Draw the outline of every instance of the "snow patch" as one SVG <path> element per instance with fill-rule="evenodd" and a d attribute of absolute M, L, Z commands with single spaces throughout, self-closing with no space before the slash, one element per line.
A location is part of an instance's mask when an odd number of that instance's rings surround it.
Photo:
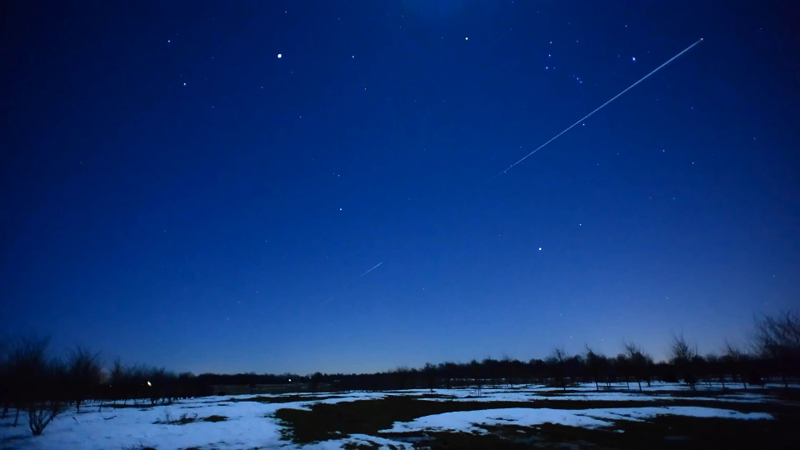
<path fill-rule="evenodd" d="M 484 432 L 483 428 L 475 427 L 480 424 L 491 425 L 509 425 L 530 426 L 549 423 L 580 427 L 595 428 L 613 425 L 614 420 L 639 421 L 661 415 L 678 415 L 696 417 L 716 417 L 734 419 L 772 419 L 772 415 L 765 413 L 741 413 L 736 411 L 702 407 L 644 407 L 640 408 L 617 408 L 572 410 L 541 408 L 509 408 L 452 412 L 421 417 L 409 422 L 395 422 L 392 428 L 381 431 L 397 433 L 431 430 L 438 431 Z"/>

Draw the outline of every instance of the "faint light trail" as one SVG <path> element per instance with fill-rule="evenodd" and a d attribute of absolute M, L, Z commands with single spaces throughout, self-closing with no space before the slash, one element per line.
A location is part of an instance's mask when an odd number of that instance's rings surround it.
<path fill-rule="evenodd" d="M 577 125 L 588 118 L 601 109 L 646 79 L 691 49 L 698 44 L 703 41 L 703 37 L 679 53 L 668 60 L 646 75 L 618 94 L 585 116 L 580 119 L 570 126 L 552 138 L 511 165 L 506 169 L 502 171 L 487 181 L 488 182 L 492 181 L 520 163 Z"/>
<path fill-rule="evenodd" d="M 343 286 L 343 289 L 360 279 L 383 264 L 383 262 L 380 262 L 374 266 L 357 277 Z M 335 294 L 324 301 L 324 302 L 321 303 L 324 304 L 335 298 Z"/>

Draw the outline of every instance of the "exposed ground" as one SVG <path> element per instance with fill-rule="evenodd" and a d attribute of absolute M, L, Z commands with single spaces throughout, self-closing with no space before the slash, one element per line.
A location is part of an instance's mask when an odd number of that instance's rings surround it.
<path fill-rule="evenodd" d="M 565 391 L 536 386 L 482 390 L 419 390 L 376 393 L 300 394 L 213 397 L 180 401 L 168 406 L 129 405 L 124 408 L 89 406 L 76 415 L 73 409 L 61 415 L 38 437 L 31 436 L 23 413 L 19 427 L 12 427 L 14 411 L 0 421 L 0 449 L 35 449 L 68 448 L 79 450 L 110 449 L 228 449 L 311 448 L 480 449 L 680 449 L 739 448 L 779 449 L 800 448 L 800 389 L 728 390 L 707 387 L 695 392 L 673 385 L 658 384 L 639 392 L 625 390 L 624 384 L 611 391 L 596 392 L 589 384 Z"/>

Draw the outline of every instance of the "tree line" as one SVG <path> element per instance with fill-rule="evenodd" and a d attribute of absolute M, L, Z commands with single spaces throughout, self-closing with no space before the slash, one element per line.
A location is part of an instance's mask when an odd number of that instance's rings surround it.
<path fill-rule="evenodd" d="M 643 349 L 634 343 L 624 343 L 616 356 L 604 355 L 588 347 L 582 353 L 570 355 L 561 347 L 555 347 L 546 358 L 523 361 L 513 358 L 474 360 L 467 363 L 446 362 L 369 374 L 316 374 L 304 376 L 293 374 L 205 374 L 179 373 L 142 365 L 124 365 L 117 359 L 105 365 L 99 354 L 77 347 L 62 358 L 49 356 L 47 339 L 23 338 L 0 342 L 0 401 L 3 419 L 13 410 L 15 427 L 21 414 L 27 416 L 29 428 L 34 435 L 39 435 L 58 414 L 73 406 L 79 414 L 89 401 L 97 409 L 144 404 L 148 405 L 171 404 L 175 399 L 225 394 L 225 387 L 246 386 L 252 394 L 265 385 L 279 387 L 282 392 L 367 390 L 372 391 L 411 389 L 467 388 L 479 391 L 483 388 L 534 384 L 552 386 L 565 389 L 577 383 L 593 383 L 597 391 L 618 388 L 642 390 L 653 382 L 682 383 L 695 390 L 699 383 L 715 383 L 724 389 L 763 388 L 766 382 L 779 383 L 786 387 L 800 380 L 800 315 L 795 312 L 757 318 L 750 345 L 743 349 L 727 342 L 720 353 L 701 355 L 696 347 L 682 336 L 673 336 L 667 360 L 657 362 Z"/>

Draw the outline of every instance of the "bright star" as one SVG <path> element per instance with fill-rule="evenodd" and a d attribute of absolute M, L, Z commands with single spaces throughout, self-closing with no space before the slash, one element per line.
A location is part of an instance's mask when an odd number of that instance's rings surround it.
<path fill-rule="evenodd" d="M 277 53 L 277 58 L 280 59 L 282 58 L 282 54 L 280 52 L 278 55 Z"/>

